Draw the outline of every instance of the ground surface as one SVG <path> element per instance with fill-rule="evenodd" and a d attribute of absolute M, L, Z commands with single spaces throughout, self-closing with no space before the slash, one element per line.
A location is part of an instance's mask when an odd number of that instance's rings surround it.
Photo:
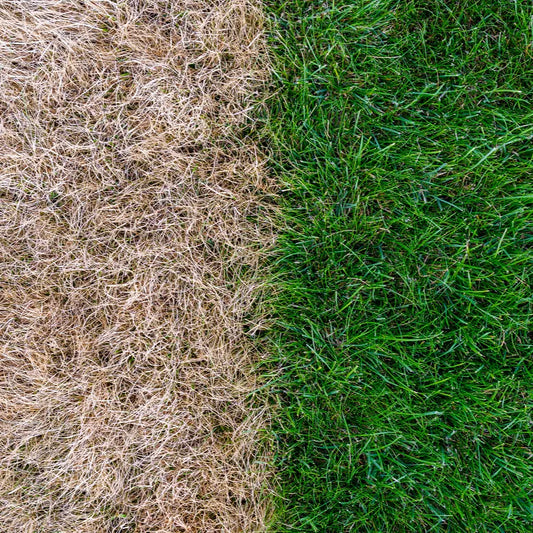
<path fill-rule="evenodd" d="M 265 513 L 259 494 L 265 478 L 256 436 L 266 420 L 260 407 L 251 408 L 248 394 L 256 385 L 249 371 L 255 355 L 243 333 L 256 324 L 245 322 L 257 283 L 255 277 L 261 249 L 272 241 L 267 216 L 258 221 L 261 196 L 269 191 L 261 158 L 242 132 L 264 75 L 261 13 L 247 0 L 119 1 L 7 0 L 0 3 L 0 479 L 0 530 L 5 533 L 218 532 L 261 531 Z"/>
<path fill-rule="evenodd" d="M 258 533 L 268 521 L 269 439 L 275 442 L 279 491 L 276 532 L 529 532 L 533 527 L 531 287 L 533 114 L 532 7 L 528 0 L 448 0 L 266 1 L 262 7 L 244 0 L 6 0 L 0 3 L 0 531 L 8 533 Z M 274 189 L 252 136 L 256 104 L 264 98 L 269 71 L 262 30 L 264 13 L 270 15 L 274 85 L 265 122 L 271 172 L 281 187 L 281 213 L 268 206 Z M 261 330 L 261 352 L 270 351 L 271 396 L 251 371 L 259 355 L 249 339 Z M 272 218 L 279 234 L 270 272 L 273 291 L 265 292 L 264 252 L 274 243 Z M 266 407 L 268 400 L 275 420 L 269 437 Z M 270 296 L 253 305 L 259 293 Z"/>
<path fill-rule="evenodd" d="M 274 345 L 274 393 L 282 409 L 275 435 L 280 445 L 278 464 L 284 499 L 278 531 L 317 532 L 527 532 L 533 528 L 532 397 L 531 299 L 533 82 L 531 7 L 530 1 L 473 0 L 469 1 L 428 0 L 302 1 L 267 1 L 276 27 L 272 37 L 279 92 L 271 110 L 276 170 L 286 192 L 284 229 L 275 266 L 281 291 L 274 305 L 279 325 Z"/>

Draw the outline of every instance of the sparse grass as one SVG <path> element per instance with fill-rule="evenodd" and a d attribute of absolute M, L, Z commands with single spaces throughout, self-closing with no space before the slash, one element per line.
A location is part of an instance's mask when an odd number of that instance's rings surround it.
<path fill-rule="evenodd" d="M 257 385 L 251 367 L 257 354 L 245 334 L 247 315 L 257 293 L 257 269 L 272 238 L 272 229 L 263 199 L 272 189 L 261 156 L 245 134 L 250 112 L 268 72 L 264 54 L 261 10 L 249 0 L 125 0 L 3 0 L 0 4 L 0 525 L 1 533 L 233 533 L 262 531 L 267 510 L 260 495 L 265 483 L 264 452 L 257 447 L 258 434 L 268 418 L 263 407 L 249 399 Z"/>
<path fill-rule="evenodd" d="M 280 288 L 273 306 L 276 317 L 273 392 L 281 407 L 275 433 L 284 501 L 275 531 L 320 532 L 525 532 L 533 529 L 532 371 L 530 326 L 531 306 L 533 82 L 531 7 L 530 1 L 359 0 L 321 1 L 268 1 L 274 25 L 272 38 L 278 91 L 270 105 L 275 171 L 284 184 L 284 224 L 274 267 Z"/>

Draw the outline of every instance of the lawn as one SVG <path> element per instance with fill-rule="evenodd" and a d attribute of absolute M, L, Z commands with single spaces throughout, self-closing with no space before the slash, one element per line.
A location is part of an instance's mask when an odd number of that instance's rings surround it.
<path fill-rule="evenodd" d="M 533 474 L 531 413 L 533 382 L 530 329 L 531 303 L 533 82 L 532 7 L 528 1 L 365 0 L 333 1 L 267 1 L 272 25 L 270 40 L 273 52 L 276 94 L 271 99 L 269 130 L 274 172 L 282 184 L 283 221 L 273 267 L 276 278 L 271 389 L 279 411 L 274 430 L 282 495 L 275 531 L 322 532 L 525 532 L 533 529 Z"/>
<path fill-rule="evenodd" d="M 268 516 L 261 494 L 267 484 L 267 456 L 257 443 L 269 416 L 262 405 L 254 409 L 251 397 L 258 384 L 252 370 L 258 355 L 246 333 L 256 325 L 247 317 L 254 301 L 263 254 L 273 240 L 268 207 L 263 200 L 273 190 L 256 145 L 246 133 L 249 112 L 266 80 L 262 9 L 246 0 L 112 0 L 1 0 L 0 5 L 0 533 L 258 533 Z"/>

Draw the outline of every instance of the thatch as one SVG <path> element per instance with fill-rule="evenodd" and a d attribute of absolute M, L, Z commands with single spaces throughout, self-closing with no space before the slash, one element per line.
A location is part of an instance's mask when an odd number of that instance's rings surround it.
<path fill-rule="evenodd" d="M 250 368 L 256 356 L 244 330 L 258 325 L 246 323 L 259 285 L 258 271 L 263 252 L 273 239 L 262 197 L 271 191 L 261 155 L 243 132 L 266 74 L 261 11 L 247 0 L 99 0 L 2 0 L 0 7 L 0 530 L 5 533 L 220 532 L 262 531 L 266 511 L 261 495 L 265 485 L 264 451 L 257 444 L 267 415 L 248 395 L 257 384 Z"/>

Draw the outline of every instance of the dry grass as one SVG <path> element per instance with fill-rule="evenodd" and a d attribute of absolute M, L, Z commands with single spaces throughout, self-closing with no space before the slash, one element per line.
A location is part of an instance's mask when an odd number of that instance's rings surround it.
<path fill-rule="evenodd" d="M 3 533 L 220 532 L 262 531 L 266 512 L 261 496 L 266 477 L 257 437 L 267 418 L 262 408 L 250 406 L 249 392 L 256 385 L 250 367 L 255 356 L 243 330 L 256 292 L 262 252 L 273 240 L 261 197 L 271 191 L 261 157 L 240 132 L 249 118 L 249 108 L 266 76 L 260 11 L 248 0 L 3 0 L 0 5 L 0 466 L 0 529 Z"/>

